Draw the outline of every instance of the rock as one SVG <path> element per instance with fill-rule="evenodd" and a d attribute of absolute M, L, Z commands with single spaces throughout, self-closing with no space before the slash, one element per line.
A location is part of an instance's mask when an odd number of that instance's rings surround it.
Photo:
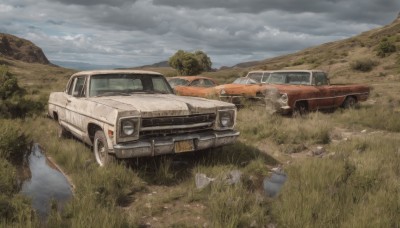
<path fill-rule="evenodd" d="M 206 174 L 200 173 L 196 173 L 195 178 L 195 182 L 197 190 L 198 189 L 202 189 L 208 186 L 211 182 L 215 180 L 214 178 L 210 178 L 205 175 Z"/>
<path fill-rule="evenodd" d="M 316 148 L 312 150 L 312 154 L 315 156 L 317 156 L 321 155 L 326 152 L 325 148 L 321 146 L 317 146 Z"/>
<path fill-rule="evenodd" d="M 231 170 L 227 176 L 226 181 L 227 183 L 233 185 L 231 184 L 236 184 L 240 182 L 242 174 L 242 172 L 238 170 L 232 170 L 232 172 Z"/>

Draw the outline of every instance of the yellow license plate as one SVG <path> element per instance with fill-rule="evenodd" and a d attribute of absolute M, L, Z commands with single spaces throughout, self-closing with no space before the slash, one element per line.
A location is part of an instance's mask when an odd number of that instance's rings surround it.
<path fill-rule="evenodd" d="M 194 151 L 194 144 L 193 140 L 185 140 L 183 141 L 179 141 L 175 142 L 174 146 L 175 152 L 176 153 L 180 153 L 185 152 Z"/>

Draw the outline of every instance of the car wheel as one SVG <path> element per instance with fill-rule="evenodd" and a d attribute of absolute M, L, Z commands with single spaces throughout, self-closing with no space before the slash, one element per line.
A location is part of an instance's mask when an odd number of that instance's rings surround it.
<path fill-rule="evenodd" d="M 351 108 L 355 108 L 357 103 L 357 101 L 354 97 L 350 96 L 348 97 L 347 97 L 343 103 L 343 108 L 347 109 Z"/>
<path fill-rule="evenodd" d="M 307 114 L 308 114 L 308 110 L 307 103 L 303 102 L 300 102 L 296 103 L 295 109 L 293 111 L 292 115 L 295 117 L 303 116 Z"/>
<path fill-rule="evenodd" d="M 100 166 L 104 166 L 111 163 L 115 162 L 116 158 L 111 154 L 109 154 L 108 149 L 108 147 L 106 137 L 103 131 L 102 130 L 98 130 L 95 134 L 93 144 L 93 150 L 96 160 L 96 161 Z"/>

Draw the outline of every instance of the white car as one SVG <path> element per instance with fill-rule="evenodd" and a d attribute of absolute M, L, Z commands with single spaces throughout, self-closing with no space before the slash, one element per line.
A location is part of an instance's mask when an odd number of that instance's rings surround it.
<path fill-rule="evenodd" d="M 71 134 L 92 146 L 96 160 L 101 167 L 117 158 L 119 159 L 196 151 L 218 147 L 229 144 L 234 143 L 239 135 L 238 131 L 234 130 L 237 111 L 233 104 L 220 101 L 201 98 L 176 96 L 163 75 L 155 72 L 131 70 L 101 70 L 97 71 L 84 71 L 72 75 L 64 92 L 54 92 L 49 95 L 48 115 L 59 122 L 62 135 Z"/>

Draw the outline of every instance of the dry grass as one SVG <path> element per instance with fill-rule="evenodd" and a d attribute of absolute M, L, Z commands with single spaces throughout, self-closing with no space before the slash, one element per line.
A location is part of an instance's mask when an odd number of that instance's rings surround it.
<path fill-rule="evenodd" d="M 202 156 L 188 154 L 182 157 L 171 156 L 133 161 L 129 164 L 113 165 L 104 169 L 97 167 L 90 148 L 73 139 L 57 139 L 57 123 L 43 117 L 36 117 L 13 121 L 8 123 L 21 129 L 44 148 L 46 154 L 52 156 L 73 181 L 76 187 L 75 195 L 63 212 L 53 211 L 48 222 L 48 226 L 79 227 L 87 226 L 114 227 L 131 227 L 151 225 L 157 227 L 188 227 L 199 226 L 222 227 L 262 227 L 272 223 L 280 227 L 400 227 L 399 213 L 400 197 L 398 193 L 400 176 L 399 134 L 400 126 L 397 115 L 400 110 L 400 76 L 398 70 L 399 54 L 393 54 L 378 61 L 381 63 L 369 72 L 354 72 L 348 63 L 362 57 L 375 59 L 375 49 L 383 37 L 389 37 L 397 46 L 400 40 L 392 37 L 400 28 L 397 23 L 386 27 L 364 33 L 357 37 L 326 44 L 289 55 L 267 60 L 260 65 L 244 69 L 229 69 L 203 74 L 214 78 L 221 83 L 229 82 L 252 69 L 279 69 L 285 67 L 293 69 L 308 68 L 319 68 L 329 72 L 333 83 L 367 83 L 373 86 L 370 101 L 353 110 L 338 110 L 333 113 L 312 113 L 304 118 L 293 118 L 266 115 L 262 107 L 248 107 L 239 111 L 237 128 L 241 131 L 240 142 Z M 50 91 L 62 91 L 72 71 L 60 68 L 0 59 L 17 76 L 21 86 L 27 90 L 31 99 L 46 100 Z M 279 160 L 289 178 L 277 198 L 271 199 L 263 195 L 262 179 L 270 174 L 270 168 L 279 165 Z M 228 185 L 222 181 L 215 181 L 203 189 L 197 189 L 194 183 L 194 176 L 199 173 L 221 180 L 232 170 L 242 171 L 242 181 L 235 185 Z M 35 218 L 25 216 L 30 215 L 26 200 L 17 198 L 14 205 L 19 205 L 17 222 L 0 221 L 0 226 L 37 226 Z M 298 155 L 304 154 L 317 145 L 322 145 L 327 151 L 318 157 L 308 156 L 297 159 Z M 0 175 L 3 184 L 13 179 L 12 168 Z M 175 75 L 173 69 L 154 69 L 169 76 Z"/>

